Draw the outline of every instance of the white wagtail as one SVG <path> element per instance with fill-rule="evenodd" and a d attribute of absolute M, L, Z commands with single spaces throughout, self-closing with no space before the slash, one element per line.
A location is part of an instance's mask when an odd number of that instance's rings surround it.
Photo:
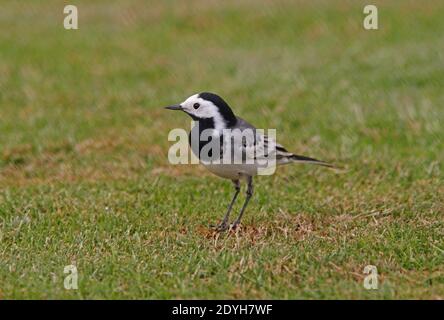
<path fill-rule="evenodd" d="M 238 226 L 248 203 L 253 193 L 253 176 L 257 175 L 259 170 L 269 166 L 270 158 L 274 159 L 274 164 L 279 165 L 298 162 L 315 164 L 335 168 L 331 164 L 312 158 L 291 153 L 268 136 L 258 133 L 259 130 L 235 115 L 227 103 L 219 96 L 213 93 L 205 92 L 193 95 L 180 104 L 169 106 L 165 109 L 174 110 L 180 110 L 188 114 L 196 123 L 189 135 L 189 142 L 194 153 L 209 171 L 221 177 L 232 180 L 235 187 L 235 193 L 229 205 L 226 213 L 221 223 L 215 227 L 217 231 L 227 230 L 229 226 L 229 216 L 235 201 L 240 191 L 240 180 L 245 178 L 247 185 L 246 199 L 237 218 L 232 225 L 233 229 Z M 212 148 L 205 156 L 202 152 L 211 141 L 216 141 L 220 143 L 220 152 L 214 153 Z M 246 131 L 254 132 L 253 138 L 247 134 L 240 139 L 233 139 L 232 135 L 227 139 L 229 131 L 242 133 Z M 231 162 L 214 161 L 215 159 L 219 160 L 225 157 L 228 152 Z M 206 137 L 202 139 L 204 131 L 212 133 Z M 241 161 L 233 161 L 232 152 L 234 152 L 234 158 Z M 194 137 L 198 138 L 197 144 L 193 143 L 196 142 Z M 235 156 L 240 153 L 240 157 Z"/>

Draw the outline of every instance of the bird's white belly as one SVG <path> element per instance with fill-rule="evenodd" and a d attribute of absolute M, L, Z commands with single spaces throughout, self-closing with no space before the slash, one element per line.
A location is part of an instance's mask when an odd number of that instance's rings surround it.
<path fill-rule="evenodd" d="M 227 179 L 236 180 L 243 176 L 256 176 L 258 167 L 256 164 L 204 164 L 203 162 L 204 167 L 214 174 Z"/>

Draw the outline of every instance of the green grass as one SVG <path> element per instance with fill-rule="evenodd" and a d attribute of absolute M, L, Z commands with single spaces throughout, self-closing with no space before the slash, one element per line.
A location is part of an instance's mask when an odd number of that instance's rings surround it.
<path fill-rule="evenodd" d="M 353 299 L 444 298 L 444 190 L 442 162 L 444 158 L 444 23 L 442 2 L 402 1 L 378 1 L 380 30 L 366 32 L 362 27 L 364 1 L 188 1 L 178 5 L 170 1 L 143 2 L 75 1 L 79 9 L 79 31 L 63 30 L 63 5 L 56 0 L 41 2 L 3 1 L 0 17 L 0 299 L 153 298 L 349 298 Z M 167 160 L 169 130 L 178 127 L 189 128 L 189 118 L 162 110 L 162 106 L 184 100 L 187 96 L 203 90 L 214 91 L 225 97 L 239 115 L 261 128 L 277 128 L 277 139 L 290 150 L 336 163 L 349 168 L 347 173 L 339 174 L 317 167 L 295 165 L 281 168 L 275 176 L 256 178 L 256 192 L 243 221 L 240 232 L 214 235 L 207 226 L 221 219 L 232 194 L 231 183 L 211 175 L 199 166 L 171 166 Z M 79 289 L 67 291 L 63 286 L 65 265 L 75 264 L 79 271 Z M 380 276 L 379 290 L 364 290 L 364 266 L 376 265 Z M 243 198 L 239 200 L 235 209 L 239 211 Z"/>

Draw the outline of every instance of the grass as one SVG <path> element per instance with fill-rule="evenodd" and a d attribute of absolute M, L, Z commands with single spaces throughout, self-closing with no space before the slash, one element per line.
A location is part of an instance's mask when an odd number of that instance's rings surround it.
<path fill-rule="evenodd" d="M 41 2 L 4 1 L 0 15 L 0 275 L 0 299 L 205 298 L 444 299 L 444 224 L 443 220 L 444 76 L 443 2 L 378 1 L 380 30 L 366 32 L 362 27 L 363 1 L 189 1 L 179 4 L 168 1 L 145 2 L 75 1 L 79 11 L 79 31 L 63 30 L 63 6 L 56 0 Z M 212 176 L 199 166 L 171 166 L 167 161 L 168 131 L 177 127 L 189 128 L 189 118 L 162 110 L 162 106 L 184 100 L 187 96 L 203 90 L 214 91 L 225 97 L 238 114 L 261 128 L 277 128 L 277 139 L 290 150 L 346 166 L 349 172 L 341 174 L 309 166 L 282 167 L 275 176 L 256 178 L 256 191 L 238 233 L 212 234 L 207 225 L 221 219 L 233 191 L 229 182 Z M 79 290 L 65 290 L 63 267 L 75 263 L 79 272 Z M 379 290 L 364 290 L 364 266 L 378 266 Z"/>

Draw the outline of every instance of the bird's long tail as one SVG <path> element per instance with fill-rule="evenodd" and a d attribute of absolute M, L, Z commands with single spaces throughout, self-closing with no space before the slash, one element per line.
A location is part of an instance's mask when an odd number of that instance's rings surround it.
<path fill-rule="evenodd" d="M 278 164 L 286 164 L 295 162 L 313 164 L 331 168 L 335 169 L 339 168 L 334 165 L 329 163 L 305 156 L 293 154 L 294 153 L 289 152 L 283 147 L 281 145 L 277 145 L 276 148 L 276 159 Z"/>
<path fill-rule="evenodd" d="M 292 154 L 288 157 L 291 161 L 292 162 L 296 162 L 312 164 L 323 166 L 336 169 L 337 167 L 332 164 L 322 161 L 312 158 L 304 156 L 293 154 Z"/>

